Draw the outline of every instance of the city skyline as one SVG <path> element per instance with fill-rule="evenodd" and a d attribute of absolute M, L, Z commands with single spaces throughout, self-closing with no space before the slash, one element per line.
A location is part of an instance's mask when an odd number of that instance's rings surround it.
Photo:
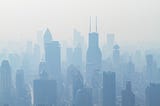
<path fill-rule="evenodd" d="M 73 0 L 7 0 L 0 3 L 0 29 L 0 106 L 160 106 L 160 49 L 159 44 L 160 26 L 159 1 L 141 0 L 81 0 L 77 1 Z"/>

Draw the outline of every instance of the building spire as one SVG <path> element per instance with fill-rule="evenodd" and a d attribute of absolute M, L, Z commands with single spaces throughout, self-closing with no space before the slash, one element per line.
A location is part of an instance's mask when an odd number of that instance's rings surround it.
<path fill-rule="evenodd" d="M 92 17 L 90 15 L 90 17 L 89 30 L 89 32 L 92 32 Z M 95 25 L 94 23 L 95 27 L 94 25 L 95 30 L 94 28 L 95 32 L 97 32 L 97 17 L 96 15 L 94 19 L 95 21 Z"/>
<path fill-rule="evenodd" d="M 97 31 L 97 15 L 96 17 L 96 33 Z"/>
<path fill-rule="evenodd" d="M 90 24 L 89 28 L 90 33 L 91 31 L 91 15 L 90 17 L 90 21 L 89 26 Z"/>

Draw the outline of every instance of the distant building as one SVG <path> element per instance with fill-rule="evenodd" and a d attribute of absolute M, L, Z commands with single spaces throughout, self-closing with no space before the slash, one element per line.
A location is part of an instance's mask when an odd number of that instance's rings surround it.
<path fill-rule="evenodd" d="M 92 80 L 94 76 L 93 77 L 94 72 L 98 70 L 100 71 L 101 69 L 102 58 L 102 54 L 99 46 L 99 39 L 98 34 L 96 29 L 96 32 L 90 32 L 89 35 L 88 47 L 87 51 L 86 62 L 86 70 L 88 85 L 92 87 L 92 86 L 94 82 L 93 80 Z"/>
<path fill-rule="evenodd" d="M 47 69 L 46 64 L 45 62 L 40 62 L 39 67 L 39 76 L 40 78 L 44 77 L 44 71 L 45 73 Z M 47 77 L 48 79 L 48 75 L 46 75 Z"/>
<path fill-rule="evenodd" d="M 113 33 L 107 33 L 107 37 L 106 35 L 107 38 L 105 43 L 104 44 L 104 45 L 102 49 L 103 53 L 104 54 L 106 55 L 103 55 L 103 59 L 106 59 L 112 55 L 112 49 L 114 45 L 115 41 L 115 34 Z"/>
<path fill-rule="evenodd" d="M 34 106 L 57 106 L 57 85 L 55 80 L 41 79 L 37 80 L 34 80 L 33 85 L 33 92 Z"/>
<path fill-rule="evenodd" d="M 16 77 L 16 106 L 31 106 L 32 105 L 31 98 L 31 92 L 29 88 L 25 83 L 24 76 L 24 71 L 22 70 L 17 70 Z"/>
<path fill-rule="evenodd" d="M 0 67 L 0 106 L 12 106 L 13 104 L 13 94 L 12 89 L 13 91 L 12 81 L 11 68 L 9 62 L 7 60 L 3 60 Z"/>
<path fill-rule="evenodd" d="M 133 77 L 135 73 L 135 65 L 130 58 L 129 62 L 126 62 L 128 63 L 124 65 L 126 65 L 126 69 L 124 70 L 126 70 L 123 74 L 125 82 L 126 81 L 132 81 Z"/>
<path fill-rule="evenodd" d="M 103 75 L 103 106 L 116 106 L 116 76 L 114 72 L 104 72 Z"/>
<path fill-rule="evenodd" d="M 77 47 L 79 45 L 82 49 L 84 46 L 84 38 L 81 34 L 80 32 L 75 29 L 74 28 L 73 35 L 73 43 L 74 47 Z"/>
<path fill-rule="evenodd" d="M 72 82 L 73 81 L 72 83 L 74 84 L 72 85 L 73 87 L 73 98 L 75 99 L 76 94 L 78 91 L 79 90 L 83 88 L 83 77 L 80 72 L 79 70 L 75 70 L 75 71 L 73 78 Z"/>
<path fill-rule="evenodd" d="M 115 42 L 115 37 L 114 33 L 108 33 L 107 36 L 107 46 L 108 52 L 111 51 Z"/>
<path fill-rule="evenodd" d="M 83 77 L 79 69 L 78 70 L 75 66 L 71 65 L 70 65 L 67 70 L 67 83 L 66 81 L 67 85 L 68 88 L 71 84 L 72 88 L 73 92 L 72 91 L 73 97 L 74 100 L 76 95 L 76 94 L 78 90 L 83 88 L 83 84 L 84 82 Z"/>
<path fill-rule="evenodd" d="M 157 70 L 156 69 L 156 64 L 153 58 L 153 55 L 149 54 L 147 55 L 146 56 L 146 64 L 147 62 L 146 66 L 147 64 L 146 68 L 147 78 L 149 83 L 154 83 L 155 79 L 154 81 L 155 77 L 155 74 Z"/>
<path fill-rule="evenodd" d="M 126 89 L 122 91 L 122 106 L 135 106 L 135 96 L 133 92 L 132 91 L 131 83 L 129 80 L 126 85 Z"/>
<path fill-rule="evenodd" d="M 47 70 L 47 74 L 48 73 L 50 78 L 54 79 L 58 80 L 56 79 L 60 77 L 61 65 L 61 50 L 60 43 L 57 41 L 53 41 L 52 38 L 51 32 L 47 29 L 45 33 L 44 34 L 44 43 L 45 47 L 44 45 L 45 49 L 45 58 Z"/>
<path fill-rule="evenodd" d="M 82 51 L 81 47 L 77 46 L 74 50 L 73 55 L 73 65 L 75 65 L 81 72 L 82 70 Z"/>
<path fill-rule="evenodd" d="M 152 83 L 146 88 L 146 106 L 160 106 L 160 84 L 156 84 Z"/>
<path fill-rule="evenodd" d="M 117 44 L 113 46 L 113 63 L 114 65 L 118 65 L 120 61 L 120 49 L 119 44 L 118 46 Z"/>
<path fill-rule="evenodd" d="M 50 78 L 56 79 L 56 80 L 60 77 L 61 65 L 61 50 L 60 45 L 58 41 L 51 41 L 51 42 L 46 44 L 45 49 L 45 58 L 46 62 L 47 72 Z"/>
<path fill-rule="evenodd" d="M 66 58 L 67 66 L 71 66 L 69 65 L 73 64 L 73 48 L 67 48 L 66 51 Z"/>
<path fill-rule="evenodd" d="M 43 37 L 44 41 L 44 45 L 51 42 L 53 40 L 52 35 L 49 29 L 47 28 L 44 34 L 44 39 Z"/>
<path fill-rule="evenodd" d="M 81 89 L 77 92 L 75 100 L 75 102 L 74 106 L 93 106 L 92 95 L 92 89 L 90 88 L 85 88 Z"/>

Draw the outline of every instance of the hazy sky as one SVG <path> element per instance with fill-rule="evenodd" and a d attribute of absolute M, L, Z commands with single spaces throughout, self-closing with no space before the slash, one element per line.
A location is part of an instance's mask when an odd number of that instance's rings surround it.
<path fill-rule="evenodd" d="M 60 40 L 68 40 L 72 37 L 73 28 L 77 28 L 86 38 L 89 30 L 88 26 L 89 20 L 89 16 L 98 16 L 98 29 L 101 38 L 105 36 L 103 35 L 108 32 L 113 32 L 116 34 L 116 38 L 118 42 L 128 42 L 132 43 L 143 42 L 160 42 L 160 0 L 0 0 L 0 41 L 16 40 L 25 39 L 34 39 L 38 30 L 40 30 L 48 26 L 52 33 L 54 38 Z"/>

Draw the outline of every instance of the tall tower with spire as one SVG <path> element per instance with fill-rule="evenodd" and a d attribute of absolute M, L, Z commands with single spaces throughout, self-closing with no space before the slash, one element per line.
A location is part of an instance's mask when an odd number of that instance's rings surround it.
<path fill-rule="evenodd" d="M 97 16 L 96 19 L 96 31 L 94 31 L 92 32 L 91 17 L 90 18 L 90 29 L 88 42 L 88 46 L 86 60 L 86 69 L 87 79 L 89 82 L 87 83 L 91 86 L 93 85 L 94 81 L 92 80 L 94 76 L 92 75 L 96 74 L 94 72 L 101 70 L 102 55 L 101 51 L 99 47 L 99 39 L 98 35 L 99 37 L 97 30 Z"/>

